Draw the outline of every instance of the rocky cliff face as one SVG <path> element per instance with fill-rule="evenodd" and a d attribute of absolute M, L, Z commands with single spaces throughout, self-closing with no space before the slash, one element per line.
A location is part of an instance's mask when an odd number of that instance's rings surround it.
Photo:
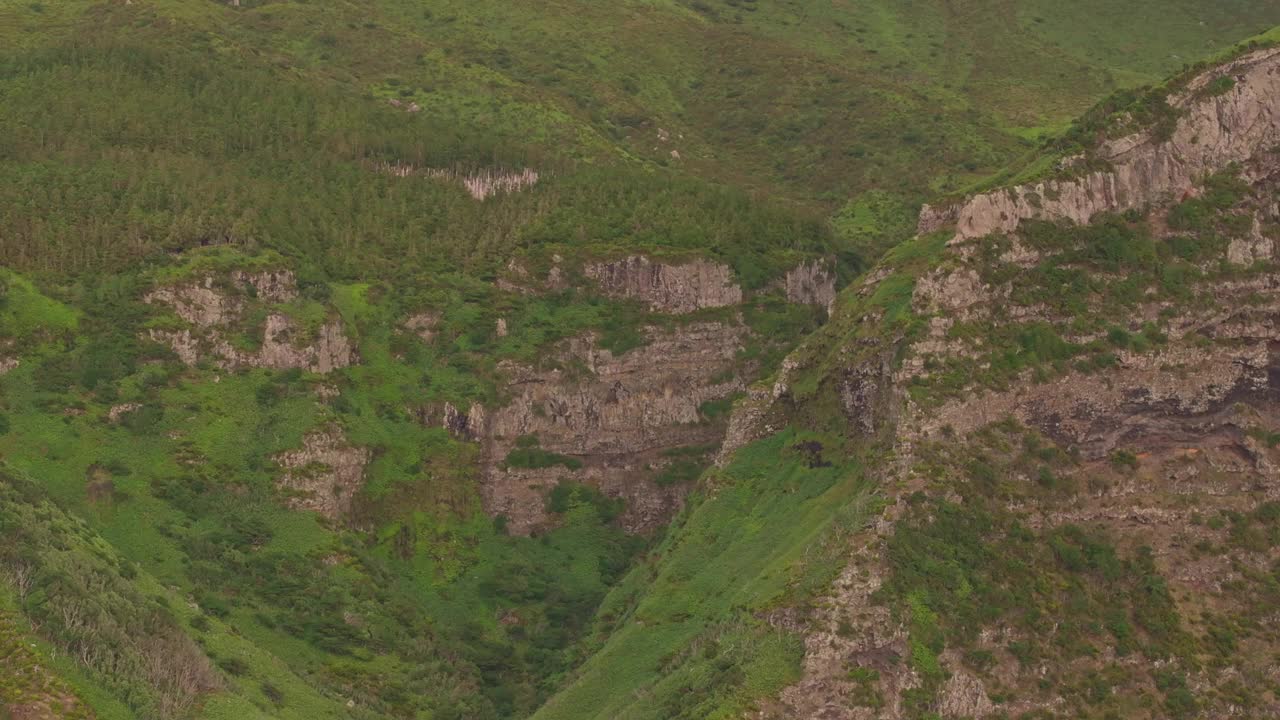
<path fill-rule="evenodd" d="M 819 260 L 813 260 L 802 263 L 786 273 L 784 280 L 784 287 L 788 301 L 793 303 L 814 305 L 824 308 L 829 314 L 836 299 L 836 278 L 834 273 L 826 262 Z"/>
<path fill-rule="evenodd" d="M 323 374 L 350 365 L 355 359 L 354 348 L 346 336 L 340 319 L 334 318 L 322 323 L 311 338 L 303 338 L 296 322 L 281 312 L 268 312 L 262 326 L 260 346 L 256 349 L 237 348 L 231 341 L 232 327 L 241 321 L 252 304 L 285 304 L 297 298 L 296 279 L 290 270 L 256 272 L 233 271 L 224 280 L 208 275 L 196 281 L 158 287 L 143 298 L 147 303 L 167 305 L 187 326 L 178 328 L 153 328 L 147 332 L 150 339 L 168 346 L 189 366 L 208 359 L 222 368 L 258 367 L 276 369 L 300 368 Z"/>
<path fill-rule="evenodd" d="M 622 523 L 631 532 L 646 532 L 665 522 L 678 507 L 686 487 L 658 485 L 655 480 L 678 461 L 701 462 L 723 436 L 725 423 L 707 415 L 703 404 L 732 397 L 745 385 L 734 359 L 750 332 L 741 325 L 720 323 L 698 323 L 670 330 L 648 329 L 648 344 L 617 356 L 596 346 L 593 336 L 574 339 L 560 349 L 550 370 L 510 364 L 504 367 L 511 401 L 484 414 L 473 407 L 466 415 L 446 407 L 444 422 L 458 436 L 479 438 L 485 449 L 483 496 L 489 514 L 507 516 L 509 531 L 526 534 L 547 522 L 545 493 L 563 480 L 580 482 L 627 501 Z M 544 467 L 518 467 L 506 461 L 522 438 L 535 438 L 541 451 L 561 456 L 570 462 Z"/>
<path fill-rule="evenodd" d="M 885 317 L 864 302 L 905 271 L 889 266 L 864 278 L 841 308 L 868 314 L 834 319 L 840 330 L 822 334 L 790 357 L 772 392 L 758 391 L 733 414 L 733 435 L 749 440 L 821 400 L 791 397 L 794 377 L 821 366 L 849 436 L 892 447 L 891 457 L 877 466 L 876 482 L 891 502 L 882 516 L 849 539 L 849 564 L 808 617 L 804 677 L 754 716 L 854 719 L 917 717 L 923 710 L 944 717 L 1086 716 L 1088 708 L 1064 686 L 1123 667 L 1102 697 L 1158 697 L 1129 717 L 1170 717 L 1174 693 L 1150 678 L 1180 677 L 1203 717 L 1275 716 L 1266 690 L 1237 701 L 1225 688 L 1273 682 L 1280 639 L 1268 629 L 1224 650 L 1209 640 L 1223 624 L 1270 624 L 1275 611 L 1254 598 L 1280 559 L 1276 542 L 1240 539 L 1280 496 L 1280 453 L 1274 440 L 1280 424 L 1280 286 L 1275 273 L 1277 146 L 1280 131 L 1280 49 L 1258 51 L 1194 79 L 1174 103 L 1183 113 L 1170 140 L 1159 141 L 1146 134 L 1110 141 L 1103 152 L 1114 170 L 981 195 L 949 210 L 924 209 L 921 233 L 956 228 L 939 259 L 911 272 L 913 330 L 867 332 Z M 880 594 L 895 570 L 887 549 L 902 525 L 929 527 L 911 508 L 927 496 L 966 507 L 973 461 L 949 460 L 963 454 L 980 459 L 990 479 L 1002 478 L 996 506 L 1032 533 L 1083 527 L 1111 540 L 1120 554 L 1150 552 L 1185 641 L 1216 657 L 1213 662 L 1119 652 L 1104 631 L 1092 655 L 1069 663 L 1051 655 L 1029 660 L 1019 649 L 1041 640 L 1004 615 L 973 629 L 972 647 L 964 652 L 948 646 L 935 657 L 921 648 L 920 616 L 893 610 Z M 1126 242 L 1139 246 L 1150 226 L 1155 258 L 1171 258 L 1152 285 L 1087 260 L 1092 249 L 1023 232 L 1030 218 L 1083 223 L 1127 209 L 1143 209 L 1146 218 Z M 1217 224 L 1194 232 L 1169 225 L 1181 201 L 1201 195 L 1205 176 L 1233 165 L 1246 189 L 1220 208 Z M 1007 439 L 1041 444 L 1038 457 L 1070 458 L 1053 471 L 1023 465 L 1028 454 Z M 1217 96 L 1202 93 L 1208 81 L 1231 76 L 1231 89 Z M 1171 290 L 1167 278 L 1175 271 L 1190 279 Z M 1086 359 L 1049 362 L 1054 355 Z M 1060 638 L 1056 622 L 1045 634 Z"/>
<path fill-rule="evenodd" d="M 369 450 L 352 446 L 347 441 L 341 429 L 336 426 L 326 426 L 310 432 L 304 437 L 300 448 L 280 454 L 275 459 L 282 470 L 277 483 L 289 507 L 313 511 L 331 521 L 337 522 L 349 517 L 353 498 L 363 485 L 364 469 L 370 458 Z"/>
<path fill-rule="evenodd" d="M 1170 138 L 1164 139 L 1150 131 L 1105 142 L 1096 157 L 1111 169 L 1091 172 L 1073 180 L 1053 180 L 989 192 L 973 197 L 953 208 L 924 208 L 918 229 L 922 235 L 954 223 L 956 240 L 976 238 L 995 232 L 1012 233 L 1024 219 L 1065 219 L 1082 224 L 1100 213 L 1139 208 L 1193 192 L 1199 179 L 1232 163 L 1245 163 L 1261 149 L 1268 149 L 1280 142 L 1280 49 L 1272 48 L 1251 53 L 1196 77 L 1168 103 L 1180 114 Z M 1220 78 L 1230 78 L 1231 87 L 1220 94 L 1205 95 L 1209 84 Z"/>
<path fill-rule="evenodd" d="M 501 366 L 508 401 L 498 407 L 444 405 L 420 415 L 426 423 L 443 425 L 455 438 L 479 442 L 484 447 L 483 496 L 487 512 L 505 517 L 510 532 L 526 534 L 555 521 L 546 511 L 547 493 L 561 482 L 582 483 L 626 502 L 620 521 L 631 532 L 649 532 L 667 521 L 680 506 L 689 481 L 712 459 L 727 431 L 721 409 L 746 388 L 758 366 L 736 360 L 751 334 L 740 320 L 678 324 L 669 329 L 647 328 L 645 346 L 617 355 L 599 347 L 591 334 L 564 343 L 538 367 L 507 363 Z M 659 314 L 683 315 L 703 309 L 733 307 L 745 300 L 730 266 L 703 259 L 668 264 L 639 254 L 609 261 L 589 262 L 580 269 L 591 289 L 609 297 L 639 300 Z M 836 274 L 827 262 L 815 259 L 796 266 L 774 285 L 791 302 L 829 308 L 835 297 Z M 563 257 L 555 254 L 545 275 L 533 272 L 517 259 L 509 262 L 496 281 L 499 289 L 523 295 L 565 291 L 579 275 Z M 533 442 L 542 454 L 563 459 L 547 466 L 529 467 L 507 461 L 520 444 Z M 404 325 L 429 342 L 438 317 L 418 314 Z M 506 325 L 499 319 L 499 335 Z"/>
<path fill-rule="evenodd" d="M 737 305 L 744 299 L 741 287 L 735 283 L 732 269 L 725 265 L 701 259 L 679 264 L 665 264 L 640 255 L 634 255 L 618 260 L 586 264 L 583 274 L 598 283 L 602 291 L 609 296 L 640 300 L 656 312 L 682 314 L 701 309 Z"/>

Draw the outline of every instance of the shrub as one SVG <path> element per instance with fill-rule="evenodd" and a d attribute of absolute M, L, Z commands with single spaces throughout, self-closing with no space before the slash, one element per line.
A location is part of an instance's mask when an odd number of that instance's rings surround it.
<path fill-rule="evenodd" d="M 1118 449 L 1111 454 L 1110 459 L 1112 466 L 1118 469 L 1124 469 L 1133 470 L 1137 468 L 1138 464 L 1138 458 L 1134 453 L 1128 450 Z"/>
<path fill-rule="evenodd" d="M 264 681 L 261 685 L 261 689 L 265 697 L 273 704 L 278 707 L 283 707 L 285 698 L 283 691 L 269 681 Z"/>
<path fill-rule="evenodd" d="M 230 675 L 238 677 L 247 673 L 249 669 L 248 665 L 242 659 L 232 657 L 230 658 L 221 658 L 217 663 L 220 669 Z"/>
<path fill-rule="evenodd" d="M 1205 96 L 1211 97 L 1223 95 L 1233 89 L 1236 84 L 1234 78 L 1228 75 L 1222 75 L 1206 84 L 1202 91 Z"/>
<path fill-rule="evenodd" d="M 585 504 L 590 505 L 596 509 L 602 521 L 609 522 L 622 512 L 625 504 L 621 498 L 609 498 L 596 489 L 582 484 L 570 481 L 561 481 L 549 492 L 547 500 L 547 510 L 552 513 L 561 514 L 568 512 L 574 505 Z"/>
<path fill-rule="evenodd" d="M 703 462 L 691 459 L 677 459 L 662 470 L 655 478 L 655 483 L 662 487 L 692 482 L 698 478 L 705 466 Z"/>
<path fill-rule="evenodd" d="M 518 448 L 511 451 L 504 460 L 504 466 L 510 468 L 541 469 L 560 465 L 571 470 L 576 470 L 582 468 L 582 463 L 577 459 L 536 448 Z"/>

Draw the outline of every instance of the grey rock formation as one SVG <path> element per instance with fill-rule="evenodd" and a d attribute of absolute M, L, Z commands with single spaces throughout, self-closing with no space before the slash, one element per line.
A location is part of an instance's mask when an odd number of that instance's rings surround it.
<path fill-rule="evenodd" d="M 744 388 L 733 359 L 749 332 L 739 324 L 699 323 L 668 331 L 648 330 L 649 344 L 617 356 L 596 346 L 592 336 L 571 340 L 560 350 L 555 368 L 545 369 L 506 364 L 511 401 L 479 418 L 474 408 L 464 422 L 456 409 L 446 406 L 444 423 L 458 434 L 478 435 L 483 426 L 486 461 L 483 492 L 486 509 L 493 515 L 506 515 L 510 532 L 527 533 L 547 522 L 544 493 L 564 478 L 593 485 L 609 495 L 628 500 L 622 522 L 629 531 L 644 532 L 667 520 L 678 507 L 685 488 L 660 488 L 653 483 L 654 476 L 673 460 L 665 451 L 686 446 L 714 445 L 724 436 L 723 422 L 710 422 L 698 411 L 703 402 L 727 398 Z M 503 462 L 521 437 L 535 436 L 544 450 L 570 457 L 582 464 L 577 470 L 561 466 L 535 469 L 505 467 Z"/>
<path fill-rule="evenodd" d="M 743 299 L 742 289 L 735 283 L 732 268 L 722 264 L 700 259 L 678 264 L 667 264 L 654 261 L 644 256 L 634 255 L 618 260 L 586 264 L 584 270 L 585 276 L 596 281 L 605 295 L 639 300 L 648 304 L 653 311 L 676 314 L 688 313 L 700 309 L 738 305 Z"/>
<path fill-rule="evenodd" d="M 1274 254 L 1274 241 L 1263 233 L 1260 219 L 1255 216 L 1249 234 L 1243 237 L 1233 238 L 1228 246 L 1227 259 L 1230 264 L 1241 266 L 1249 266 L 1255 263 L 1272 259 Z"/>
<path fill-rule="evenodd" d="M 486 430 L 486 415 L 482 405 L 473 402 L 465 414 L 451 403 L 447 402 L 443 405 L 442 427 L 457 439 L 469 441 L 476 440 L 483 438 Z"/>
<path fill-rule="evenodd" d="M 165 304 L 189 326 L 181 328 L 153 328 L 148 331 L 148 338 L 171 348 L 185 364 L 194 365 L 208 357 L 221 368 L 259 367 L 277 369 L 300 368 L 323 374 L 350 365 L 355 359 L 355 351 L 345 333 L 340 319 L 334 318 L 322 324 L 312 337 L 301 343 L 296 322 L 279 312 L 268 313 L 264 323 L 261 347 L 252 351 L 235 347 L 227 338 L 228 329 L 243 317 L 248 305 L 255 302 L 284 303 L 297 298 L 295 275 L 287 270 L 254 272 L 232 271 L 222 285 L 213 275 L 195 281 L 156 288 L 144 297 L 145 302 Z"/>
<path fill-rule="evenodd" d="M 108 411 L 107 418 L 109 422 L 114 423 L 120 422 L 123 417 L 128 414 L 141 408 L 141 404 L 133 402 L 129 402 L 112 406 Z"/>
<path fill-rule="evenodd" d="M 405 320 L 403 324 L 404 328 L 415 334 L 425 342 L 430 343 L 434 340 L 436 333 L 436 329 L 440 320 L 440 314 L 432 312 L 425 312 L 412 315 Z"/>
<path fill-rule="evenodd" d="M 1138 208 L 1192 192 L 1199 179 L 1232 163 L 1242 163 L 1280 142 L 1280 47 L 1252 52 L 1227 65 L 1208 71 L 1191 81 L 1181 94 L 1170 99 L 1171 106 L 1181 113 L 1171 137 L 1165 141 L 1146 132 L 1107 141 L 1096 155 L 1112 168 L 1108 171 L 1095 171 L 1071 180 L 1051 180 L 977 195 L 953 208 L 923 208 L 918 229 L 922 235 L 956 222 L 956 240 L 1013 232 L 1024 219 L 1064 219 L 1084 224 L 1100 212 Z M 1235 79 L 1233 87 L 1224 94 L 1206 97 L 1198 93 L 1206 84 L 1226 73 Z"/>
<path fill-rule="evenodd" d="M 340 521 L 347 517 L 351 510 L 353 497 L 363 484 L 364 470 L 371 456 L 367 449 L 352 446 L 338 426 L 327 426 L 309 433 L 304 437 L 300 448 L 279 454 L 275 459 L 283 471 L 276 482 L 285 495 L 287 504 L 292 508 L 311 510 L 332 521 Z"/>
<path fill-rule="evenodd" d="M 821 260 L 811 260 L 802 263 L 786 273 L 784 277 L 784 284 L 787 300 L 793 303 L 815 305 L 825 309 L 830 314 L 836 297 L 836 278 L 828 263 Z"/>

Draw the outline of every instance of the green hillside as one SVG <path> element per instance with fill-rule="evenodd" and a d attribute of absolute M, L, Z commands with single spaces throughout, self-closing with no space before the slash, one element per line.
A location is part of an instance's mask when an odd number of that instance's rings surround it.
<path fill-rule="evenodd" d="M 1280 13 L 1270 2 L 1128 4 L 968 3 L 962 11 L 937 2 L 837 3 L 818 11 L 801 3 L 572 2 L 553 4 L 411 2 L 337 3 L 243 2 L 238 10 L 217 2 L 156 0 L 134 3 L 68 1 L 56 3 L 6 2 L 0 5 L 5 90 L 3 127 L 5 258 L 34 270 L 87 268 L 216 238 L 266 239 L 320 256 L 306 241 L 333 249 L 356 247 L 373 235 L 401 251 L 409 237 L 433 236 L 432 248 L 465 246 L 469 252 L 501 255 L 512 241 L 565 240 L 562 223 L 545 226 L 549 209 L 619 203 L 667 175 L 695 177 L 774 196 L 821 215 L 848 205 L 836 226 L 867 243 L 909 225 L 914 203 L 979 181 L 1115 88 L 1152 81 L 1278 21 Z M 382 161 L 450 166 L 530 165 L 551 176 L 543 191 L 570 202 L 524 199 L 500 212 L 481 213 L 427 183 L 394 183 L 370 177 L 361 164 Z M 567 220 L 581 235 L 622 241 L 616 223 L 571 211 Z M 705 214 L 697 189 L 675 192 L 686 213 Z M 389 102 L 415 103 L 420 112 L 397 112 Z M 56 224 L 47 221 L 54 208 L 73 215 Z M 655 227 L 666 242 L 682 234 Z"/>
<path fill-rule="evenodd" d="M 807 416 L 711 467 L 732 403 L 774 378 L 784 355 L 824 326 L 824 303 L 792 298 L 792 271 L 820 263 L 841 289 L 881 261 L 898 270 L 937 258 L 939 237 L 909 242 L 920 202 L 979 186 L 1053 143 L 1077 115 L 1115 91 L 1151 83 L 1280 21 L 1280 7 L 1269 1 L 1118 3 L 697 0 L 556 1 L 320 0 L 0 0 L 0 718 L 737 718 L 799 677 L 804 639 L 769 618 L 816 602 L 843 567 L 842 542 L 871 524 L 885 505 L 872 473 L 890 449 L 847 438 Z M 525 371 L 582 389 L 600 367 L 673 336 L 676 348 L 710 326 L 742 331 L 709 383 L 724 390 L 677 423 L 696 439 L 615 463 L 677 498 L 669 526 L 628 533 L 619 493 L 568 476 L 594 454 L 570 457 L 523 435 L 504 458 L 449 411 L 512 407 Z M 679 313 L 598 282 L 598 265 L 641 255 L 669 268 L 724 267 L 738 298 Z M 485 472 L 566 470 L 533 504 L 550 519 L 531 534 L 510 533 L 507 515 L 486 513 Z M 851 333 L 905 332 L 911 287 L 904 270 L 867 297 L 840 295 L 838 312 L 884 318 Z M 315 487 L 344 461 L 359 465 L 357 488 Z M 332 491 L 341 512 L 316 511 L 305 493 Z M 462 181 L 511 183 L 478 200 Z"/>

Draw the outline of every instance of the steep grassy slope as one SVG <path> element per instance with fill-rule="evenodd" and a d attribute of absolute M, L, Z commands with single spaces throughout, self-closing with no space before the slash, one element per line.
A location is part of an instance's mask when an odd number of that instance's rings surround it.
<path fill-rule="evenodd" d="M 712 718 L 740 716 L 759 697 L 770 695 L 794 680 L 802 648 L 799 637 L 767 622 L 773 610 L 805 603 L 833 577 L 839 565 L 839 549 L 846 535 L 860 529 L 878 509 L 856 464 L 835 465 L 825 460 L 822 438 L 784 432 L 738 453 L 732 465 L 706 479 L 705 497 L 692 499 L 693 509 L 674 525 L 667 539 L 614 588 L 600 609 L 589 660 L 535 718 Z"/>
<path fill-rule="evenodd" d="M 740 333 L 709 380 L 718 394 L 670 422 L 695 437 L 724 437 L 726 408 L 822 321 L 827 295 L 913 226 L 919 200 L 978 182 L 1114 87 L 1148 81 L 1279 16 L 1274 4 L 1241 0 L 1228 12 L 1179 1 L 1120 15 L 1093 4 L 890 2 L 847 3 L 663 2 L 305 2 L 166 0 L 0 3 L 0 526 L 7 638 L 36 635 L 58 678 L 9 673 L 0 703 L 81 702 L 99 717 L 317 718 L 736 717 L 803 677 L 805 620 L 842 569 L 842 553 L 880 514 L 887 446 L 832 426 L 840 396 L 822 383 L 849 358 L 832 355 L 794 380 L 795 425 L 749 446 L 695 483 L 717 448 L 685 441 L 646 456 L 568 457 L 520 433 L 513 452 L 492 458 L 484 417 L 514 405 L 520 386 L 555 377 L 569 406 L 602 368 L 638 362 L 628 352 L 663 339 L 681 364 L 708 327 Z M 837 319 L 813 343 L 847 332 L 865 346 L 921 330 L 911 302 L 914 276 L 944 257 L 943 235 L 926 235 L 887 254 L 888 277 L 838 300 Z M 636 537 L 622 531 L 623 494 L 589 472 L 622 468 L 685 506 L 670 532 Z M 492 467 L 556 474 L 528 502 L 548 520 L 526 537 L 485 504 Z M 478 200 L 461 181 L 528 170 L 539 179 Z M 642 253 L 654 274 L 604 284 L 601 270 Z M 656 286 L 695 303 L 690 313 L 671 312 L 647 293 Z M 551 401 L 530 409 L 525 426 L 572 414 Z M 706 389 L 668 385 L 665 399 Z"/>

